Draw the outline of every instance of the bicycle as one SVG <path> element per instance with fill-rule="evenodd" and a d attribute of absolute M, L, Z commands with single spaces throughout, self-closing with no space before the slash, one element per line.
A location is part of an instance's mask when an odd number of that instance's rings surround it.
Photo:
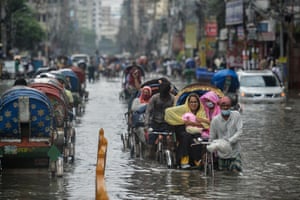
<path fill-rule="evenodd" d="M 149 133 L 153 134 L 158 135 L 157 145 L 156 152 L 156 160 L 161 164 L 166 164 L 168 168 L 175 168 L 176 164 L 175 163 L 176 159 L 175 148 L 176 139 L 175 138 L 175 133 L 167 131 L 158 131 L 156 130 L 154 131 L 150 129 L 149 132 Z"/>

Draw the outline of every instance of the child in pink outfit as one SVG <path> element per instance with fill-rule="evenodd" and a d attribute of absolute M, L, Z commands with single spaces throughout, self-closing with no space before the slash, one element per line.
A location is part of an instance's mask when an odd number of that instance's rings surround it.
<path fill-rule="evenodd" d="M 196 122 L 197 120 L 196 116 L 192 113 L 190 112 L 185 113 L 183 116 L 182 114 L 182 119 L 183 121 L 187 121 Z M 203 129 L 199 127 L 193 126 L 187 126 L 186 129 L 187 132 L 192 134 L 196 134 L 201 133 Z"/>

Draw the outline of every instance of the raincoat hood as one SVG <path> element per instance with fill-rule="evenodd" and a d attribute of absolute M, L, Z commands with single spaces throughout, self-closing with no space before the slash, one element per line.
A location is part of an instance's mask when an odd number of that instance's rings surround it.
<path fill-rule="evenodd" d="M 213 111 L 211 117 L 211 118 L 215 116 L 220 113 L 221 110 L 220 109 L 218 102 L 219 102 L 219 98 L 217 94 L 215 92 L 211 91 L 210 91 L 206 93 L 200 97 L 200 101 L 204 108 L 206 115 L 209 116 L 209 109 L 206 105 L 205 103 L 207 99 L 208 100 L 215 104 L 214 105 Z"/>

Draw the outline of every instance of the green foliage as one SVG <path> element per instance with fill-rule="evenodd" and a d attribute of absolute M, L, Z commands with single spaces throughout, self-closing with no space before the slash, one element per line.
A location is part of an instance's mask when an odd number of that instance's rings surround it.
<path fill-rule="evenodd" d="M 29 10 L 27 6 L 26 5 L 24 0 L 9 0 L 8 2 L 7 0 L 6 10 L 6 14 L 9 15 L 15 13 L 17 11 L 24 10 L 24 11 L 28 9 Z"/>
<path fill-rule="evenodd" d="M 26 5 L 24 0 L 9 0 L 5 6 L 6 14 L 4 21 L 7 31 L 8 43 L 8 47 L 15 47 L 22 50 L 32 50 L 42 42 L 45 37 L 45 32 L 40 25 L 36 19 L 32 10 Z"/>
<path fill-rule="evenodd" d="M 35 19 L 30 16 L 24 15 L 20 15 L 16 20 L 16 29 L 15 42 L 15 46 L 19 48 L 20 49 L 31 49 L 45 39 L 45 33 L 42 29 L 39 24 Z"/>

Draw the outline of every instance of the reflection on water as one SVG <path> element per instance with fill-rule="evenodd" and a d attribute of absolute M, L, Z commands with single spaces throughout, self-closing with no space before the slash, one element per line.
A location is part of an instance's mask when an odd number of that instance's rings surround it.
<path fill-rule="evenodd" d="M 80 119 L 80 123 L 76 125 L 77 138 L 76 143 L 76 159 L 74 165 L 66 167 L 66 172 L 63 178 L 57 178 L 49 177 L 47 173 L 35 175 L 21 174 L 17 175 L 9 174 L 2 175 L 0 182 L 0 199 L 95 199 L 95 169 L 98 135 L 99 128 L 104 128 L 105 134 L 108 140 L 108 149 L 105 175 L 107 191 L 110 199 L 229 199 L 298 199 L 300 191 L 299 187 L 300 183 L 300 150 L 299 146 L 300 140 L 300 99 L 290 99 L 286 105 L 243 105 L 242 115 L 244 123 L 244 132 L 241 139 L 243 150 L 242 155 L 244 171 L 242 176 L 237 176 L 224 172 L 216 172 L 214 177 L 205 177 L 201 171 L 195 170 L 171 170 L 159 165 L 155 162 L 147 160 L 131 159 L 129 151 L 122 151 L 121 134 L 126 131 L 126 123 L 123 116 L 126 111 L 126 104 L 119 102 L 118 95 L 121 86 L 119 80 L 109 81 L 102 80 L 87 87 L 90 92 L 90 99 L 87 105 L 85 115 Z M 178 81 L 178 88 L 182 87 Z"/>
<path fill-rule="evenodd" d="M 1 181 L 0 185 L 1 187 L 0 194 L 1 199 L 20 199 L 24 200 L 37 199 L 57 199 L 56 197 L 65 193 L 65 183 L 66 179 L 60 179 L 54 178 L 48 175 L 47 170 L 42 173 L 33 170 L 29 173 L 25 171 L 21 173 L 4 173 L 1 177 Z"/>

